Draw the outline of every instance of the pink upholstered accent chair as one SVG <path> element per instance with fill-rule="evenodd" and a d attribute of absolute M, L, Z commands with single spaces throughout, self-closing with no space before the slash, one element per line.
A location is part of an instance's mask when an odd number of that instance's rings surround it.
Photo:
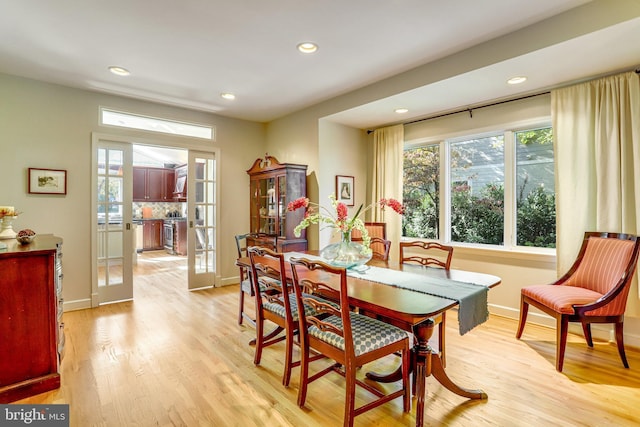
<path fill-rule="evenodd" d="M 553 284 L 528 286 L 522 289 L 520 319 L 516 337 L 520 340 L 526 320 L 529 304 L 554 317 L 557 322 L 556 370 L 562 371 L 567 338 L 568 322 L 581 322 L 588 347 L 593 347 L 590 323 L 615 323 L 615 333 L 618 350 L 625 368 L 629 367 L 624 350 L 623 335 L 623 324 L 627 298 L 632 278 L 636 268 L 640 246 L 640 241 L 636 236 L 614 233 L 586 232 L 578 257 L 569 271 Z"/>

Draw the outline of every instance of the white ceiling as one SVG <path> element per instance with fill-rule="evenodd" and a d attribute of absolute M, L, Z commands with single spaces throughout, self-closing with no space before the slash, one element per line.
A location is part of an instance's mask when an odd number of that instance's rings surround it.
<path fill-rule="evenodd" d="M 555 16 L 579 19 L 562 12 L 591 3 L 587 0 L 387 0 L 379 3 L 368 0 L 326 0 L 319 2 L 295 0 L 255 1 L 245 0 L 136 0 L 84 1 L 0 0 L 0 72 L 76 87 L 175 105 L 241 119 L 266 122 L 337 96 L 341 96 L 427 64 L 448 57 Z M 411 109 L 403 121 L 493 100 L 528 93 L 614 70 L 627 69 L 640 64 L 640 50 L 634 40 L 640 40 L 639 0 L 593 0 L 602 7 L 635 9 L 631 20 L 602 24 L 597 32 L 567 39 L 560 43 L 540 43 L 540 47 L 519 55 L 517 48 L 506 49 L 502 59 L 420 85 L 363 103 L 333 116 L 333 120 L 363 129 L 400 120 L 392 110 L 400 106 Z M 296 50 L 297 43 L 310 40 L 320 45 L 316 55 L 303 55 Z M 515 74 L 526 74 L 530 80 L 519 88 L 507 87 L 503 81 Z M 106 70 L 111 64 L 127 68 L 133 73 L 127 77 L 117 77 Z M 571 20 L 554 26 L 570 34 L 573 27 L 590 23 Z M 220 98 L 221 92 L 233 92 L 238 97 L 233 102 Z"/>

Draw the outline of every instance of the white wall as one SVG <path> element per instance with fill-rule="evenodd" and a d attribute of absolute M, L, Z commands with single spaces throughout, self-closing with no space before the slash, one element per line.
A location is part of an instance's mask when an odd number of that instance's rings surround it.
<path fill-rule="evenodd" d="M 0 170 L 0 205 L 14 206 L 22 213 L 14 223 L 14 229 L 30 228 L 39 233 L 52 233 L 63 238 L 64 298 L 66 307 L 88 306 L 91 292 L 91 227 L 90 223 L 91 165 L 91 133 L 96 132 L 133 136 L 141 140 L 205 150 L 214 146 L 220 149 L 221 199 L 219 275 L 222 283 L 237 283 L 236 251 L 233 236 L 247 231 L 249 224 L 249 180 L 246 171 L 255 159 L 264 155 L 265 129 L 263 124 L 225 118 L 215 115 L 81 90 L 0 74 L 0 156 L 2 163 Z M 98 126 L 99 106 L 147 115 L 216 126 L 216 142 Z M 28 167 L 63 169 L 68 173 L 67 196 L 58 196 L 28 194 L 26 177 Z"/>

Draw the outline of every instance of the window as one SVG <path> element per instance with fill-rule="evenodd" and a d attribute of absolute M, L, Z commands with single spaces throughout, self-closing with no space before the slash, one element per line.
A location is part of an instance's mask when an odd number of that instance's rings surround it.
<path fill-rule="evenodd" d="M 517 222 L 516 227 L 517 245 L 555 248 L 556 236 L 554 158 L 552 128 L 546 128 L 515 132 L 516 164 L 516 214 Z"/>
<path fill-rule="evenodd" d="M 414 147 L 405 150 L 403 175 L 405 214 L 403 218 L 403 236 L 408 237 L 436 239 L 452 242 L 506 246 L 555 247 L 555 215 L 554 162 L 552 138 L 552 130 L 549 126 L 522 130 L 512 130 L 446 140 L 439 144 Z M 447 152 L 446 161 L 442 162 L 440 158 L 441 149 Z M 440 182 L 449 184 L 441 187 Z"/>
<path fill-rule="evenodd" d="M 500 245 L 504 242 L 504 135 L 500 134 L 449 143 L 449 172 L 451 185 L 450 192 L 450 241 L 455 242 L 477 243 Z"/>
<path fill-rule="evenodd" d="M 214 130 L 211 126 L 207 126 L 164 119 L 161 119 L 134 114 L 122 112 L 101 108 L 101 124 L 149 131 L 156 132 L 207 139 L 214 139 Z"/>
<path fill-rule="evenodd" d="M 434 239 L 439 239 L 440 183 L 440 148 L 438 144 L 405 150 L 403 163 L 403 203 L 405 207 L 405 213 L 402 220 L 403 236 Z"/>

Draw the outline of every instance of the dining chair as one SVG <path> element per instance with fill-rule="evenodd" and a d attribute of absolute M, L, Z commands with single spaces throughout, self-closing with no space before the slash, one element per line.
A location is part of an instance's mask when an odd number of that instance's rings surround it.
<path fill-rule="evenodd" d="M 246 319 L 251 325 L 255 326 L 255 320 L 244 311 L 244 307 L 245 295 L 252 297 L 255 295 L 253 289 L 251 274 L 250 270 L 246 268 L 240 267 L 240 276 L 239 307 L 238 322 L 239 326 L 243 324 L 243 319 Z M 271 240 L 275 240 L 274 236 L 270 234 L 260 233 L 246 233 L 237 235 L 235 237 L 238 258 L 248 257 L 247 249 L 249 245 L 249 240 L 253 241 L 258 240 L 263 244 Z M 276 251 L 276 245 L 269 245 L 268 248 Z"/>
<path fill-rule="evenodd" d="M 602 232 L 586 232 L 579 253 L 572 267 L 559 279 L 551 284 L 527 286 L 521 289 L 521 303 L 519 323 L 516 338 L 521 339 L 526 321 L 529 306 L 532 305 L 556 319 L 556 370 L 562 372 L 563 366 L 569 322 L 581 322 L 587 346 L 593 347 L 590 323 L 614 323 L 618 351 L 625 369 L 629 367 L 624 350 L 623 331 L 624 312 L 631 283 L 637 264 L 640 247 L 640 239 L 636 236 L 625 234 Z"/>
<path fill-rule="evenodd" d="M 378 237 L 372 237 L 370 240 L 370 247 L 372 251 L 372 259 L 375 259 L 385 261 L 389 260 L 389 255 L 392 242 L 388 240 Z"/>
<path fill-rule="evenodd" d="M 294 337 L 298 330 L 298 306 L 294 294 L 286 279 L 284 254 L 267 248 L 251 246 L 247 250 L 250 258 L 253 290 L 255 296 L 256 314 L 256 346 L 253 364 L 260 365 L 262 352 L 265 347 L 285 340 L 285 362 L 283 378 L 283 385 L 289 386 L 292 368 L 300 365 L 300 361 L 292 361 Z M 276 326 L 274 330 L 265 334 L 265 321 L 273 322 Z M 308 305 L 304 305 L 304 311 L 314 315 L 314 308 Z M 322 300 L 316 296 L 310 296 L 311 299 Z M 320 358 L 316 356 L 313 360 Z"/>
<path fill-rule="evenodd" d="M 377 237 L 382 239 L 386 239 L 386 223 L 382 222 L 365 222 L 364 225 L 370 238 Z M 362 241 L 361 231 L 354 229 L 351 236 L 352 241 Z"/>
<path fill-rule="evenodd" d="M 320 261 L 313 261 L 303 258 L 290 258 L 297 305 L 308 304 L 314 307 L 315 313 L 300 312 L 299 322 L 301 354 L 300 384 L 298 394 L 298 404 L 301 408 L 305 405 L 309 383 L 331 372 L 336 372 L 346 378 L 346 390 L 343 426 L 352 426 L 356 416 L 387 402 L 402 396 L 404 412 L 410 412 L 409 375 L 409 338 L 407 332 L 399 328 L 375 319 L 351 311 L 347 289 L 346 269 L 335 267 Z M 402 358 L 402 388 L 386 394 L 356 377 L 357 370 L 365 364 L 399 352 Z M 309 377 L 309 366 L 311 349 L 336 362 Z M 355 403 L 356 384 L 376 396 L 375 400 L 356 408 Z M 340 303 L 338 307 L 313 300 L 309 296 L 319 294 Z M 302 289 L 307 289 L 307 294 L 302 293 Z"/>
<path fill-rule="evenodd" d="M 449 270 L 450 268 L 454 247 L 441 244 L 437 242 L 417 241 L 401 241 L 399 245 L 399 255 L 401 263 L 416 263 L 424 266 L 441 268 Z M 443 366 L 446 366 L 445 341 L 446 319 L 446 312 L 433 318 L 434 322 L 438 325 L 438 346 Z M 405 253 L 406 250 L 414 250 L 418 252 Z"/>
<path fill-rule="evenodd" d="M 248 322 L 255 326 L 255 320 L 246 313 L 244 311 L 245 294 L 250 296 L 254 296 L 251 275 L 251 273 L 249 269 L 243 267 L 239 267 L 240 288 L 239 295 L 239 305 L 238 324 L 242 326 L 244 318 L 246 318 Z M 240 258 L 248 256 L 247 249 L 247 244 L 246 240 L 250 233 L 243 234 L 235 235 L 235 239 L 237 250 L 237 256 Z"/>

